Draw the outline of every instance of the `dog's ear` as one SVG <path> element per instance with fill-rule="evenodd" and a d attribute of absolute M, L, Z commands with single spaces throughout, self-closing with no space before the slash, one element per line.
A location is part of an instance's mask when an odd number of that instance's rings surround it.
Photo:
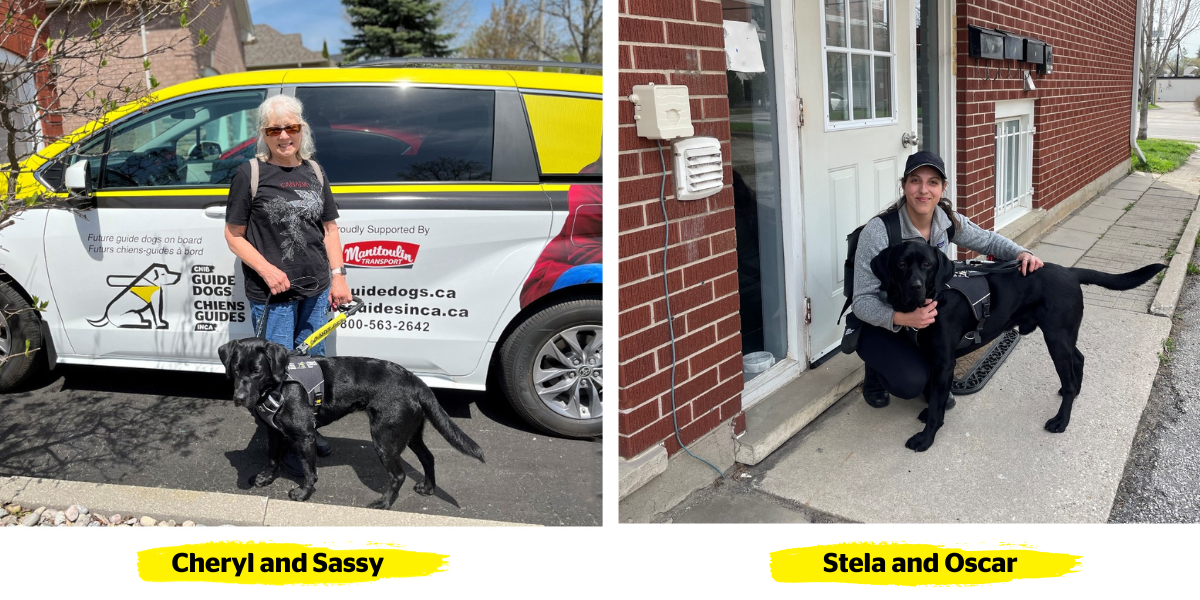
<path fill-rule="evenodd" d="M 225 369 L 226 375 L 231 377 L 233 373 L 232 364 L 234 341 L 231 340 L 218 348 L 218 354 Z"/>
<path fill-rule="evenodd" d="M 870 264 L 872 273 L 880 280 L 880 290 L 888 290 L 890 285 L 890 268 L 892 251 L 897 246 L 891 246 L 882 250 L 876 257 L 872 259 Z"/>
<path fill-rule="evenodd" d="M 933 288 L 930 292 L 935 293 L 943 289 L 950 282 L 954 275 L 954 263 L 945 253 L 939 250 L 933 250 L 938 259 L 938 266 L 933 278 L 934 283 Z"/>
<path fill-rule="evenodd" d="M 283 345 L 268 342 L 264 344 L 265 348 L 271 367 L 271 376 L 278 384 L 286 380 L 289 360 L 289 352 Z"/>

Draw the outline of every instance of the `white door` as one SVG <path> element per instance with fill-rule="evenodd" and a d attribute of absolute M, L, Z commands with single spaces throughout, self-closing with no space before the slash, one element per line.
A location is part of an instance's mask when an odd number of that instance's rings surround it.
<path fill-rule="evenodd" d="M 904 144 L 904 136 L 915 131 L 912 96 L 914 88 L 913 56 L 914 6 L 912 0 L 801 0 L 796 4 L 795 23 L 797 39 L 798 92 L 804 104 L 805 123 L 800 131 L 806 266 L 806 287 L 811 303 L 808 356 L 811 361 L 834 349 L 839 342 L 843 326 L 836 323 L 845 300 L 843 266 L 847 250 L 846 235 L 898 198 L 903 163 L 916 147 Z"/>

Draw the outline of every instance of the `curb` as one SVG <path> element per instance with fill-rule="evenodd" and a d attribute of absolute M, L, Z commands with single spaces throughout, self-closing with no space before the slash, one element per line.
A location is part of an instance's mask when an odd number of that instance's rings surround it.
<path fill-rule="evenodd" d="M 1195 240 L 1200 231 L 1200 218 L 1197 213 L 1200 212 L 1200 200 L 1191 215 L 1173 256 L 1166 271 L 1166 275 L 1153 300 L 1150 309 L 1150 313 L 1155 315 L 1173 318 L 1185 279 L 1187 264 L 1191 260 L 1195 245 Z"/>
<path fill-rule="evenodd" d="M 210 525 L 271 526 L 534 526 L 528 524 L 381 510 L 314 503 L 302 503 L 259 496 L 57 480 L 25 477 L 0 477 L 0 503 L 16 503 L 25 506 L 54 506 L 65 507 L 76 504 L 88 507 L 92 512 L 149 515 L 159 520 L 191 520 Z"/>

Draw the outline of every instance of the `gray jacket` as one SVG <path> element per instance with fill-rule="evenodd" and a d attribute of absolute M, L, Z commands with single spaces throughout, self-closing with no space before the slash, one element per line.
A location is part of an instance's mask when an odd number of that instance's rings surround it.
<path fill-rule="evenodd" d="M 881 289 L 881 283 L 870 267 L 871 260 L 888 246 L 888 236 L 881 218 L 877 216 L 869 220 L 860 234 L 855 260 L 854 275 L 854 295 L 852 305 L 854 314 L 865 323 L 898 331 L 902 328 L 893 324 L 894 310 L 888 303 L 886 291 Z M 956 215 L 958 223 L 954 240 L 947 240 L 947 230 L 952 222 L 939 206 L 934 212 L 929 243 L 945 253 L 950 242 L 984 255 L 994 255 L 997 260 L 1011 260 L 1027 250 L 993 231 L 983 230 L 961 214 Z M 926 241 L 912 223 L 902 203 L 899 211 L 902 240 Z"/>

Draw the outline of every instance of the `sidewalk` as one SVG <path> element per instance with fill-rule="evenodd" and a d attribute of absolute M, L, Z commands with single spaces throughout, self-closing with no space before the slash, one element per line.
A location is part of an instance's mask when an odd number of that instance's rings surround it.
<path fill-rule="evenodd" d="M 959 399 L 929 452 L 913 453 L 903 443 L 922 427 L 915 417 L 925 403 L 895 399 L 884 410 L 866 406 L 857 388 L 845 394 L 818 418 L 755 467 L 746 467 L 729 491 L 706 490 L 665 515 L 666 520 L 699 522 L 724 520 L 727 512 L 744 510 L 770 521 L 788 520 L 780 515 L 799 515 L 799 521 L 846 520 L 874 522 L 1106 522 L 1159 364 L 1158 353 L 1171 330 L 1172 315 L 1200 219 L 1192 219 L 1200 188 L 1200 158 L 1193 158 L 1180 169 L 1158 178 L 1141 172 L 1128 175 L 1062 222 L 1031 249 L 1045 261 L 1118 273 L 1166 260 L 1178 242 L 1178 253 L 1161 287 L 1156 279 L 1125 293 L 1084 286 L 1086 308 L 1078 346 L 1086 358 L 1085 376 L 1068 431 L 1050 435 L 1042 426 L 1059 407 L 1059 381 L 1040 334 L 1026 335 L 983 391 Z"/>

